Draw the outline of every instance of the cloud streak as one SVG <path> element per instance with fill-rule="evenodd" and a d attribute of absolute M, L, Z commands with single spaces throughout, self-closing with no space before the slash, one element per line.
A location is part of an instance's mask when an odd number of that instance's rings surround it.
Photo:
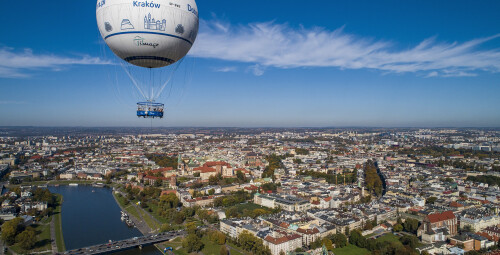
<path fill-rule="evenodd" d="M 489 37 L 476 39 L 460 43 L 438 42 L 435 37 L 426 39 L 412 47 L 404 49 L 398 48 L 396 44 L 391 42 L 365 38 L 344 32 L 342 28 L 331 31 L 321 28 L 304 28 L 294 29 L 285 24 L 277 24 L 273 22 L 257 23 L 246 25 L 232 25 L 216 21 L 210 21 L 202 20 L 199 36 L 196 43 L 190 54 L 195 57 L 209 58 L 248 63 L 252 66 L 259 65 L 263 71 L 265 67 L 286 68 L 315 67 L 331 67 L 343 69 L 371 69 L 394 73 L 415 73 L 428 77 L 476 76 L 478 72 L 484 71 L 493 73 L 500 72 L 500 48 L 488 49 L 480 49 L 480 45 L 487 42 L 499 38 L 500 34 Z"/>
<path fill-rule="evenodd" d="M 236 72 L 237 70 L 237 68 L 233 66 L 228 66 L 224 67 L 214 68 L 214 71 L 219 72 L 225 72 L 223 73 L 230 72 Z"/>
<path fill-rule="evenodd" d="M 16 52 L 11 48 L 0 48 L 0 77 L 9 78 L 22 78 L 31 76 L 26 71 L 38 69 L 51 69 L 57 71 L 64 67 L 71 65 L 103 65 L 110 64 L 112 63 L 99 58 L 87 56 L 79 57 L 75 58 L 44 54 L 34 54 L 31 49 L 26 49 L 21 52 Z"/>

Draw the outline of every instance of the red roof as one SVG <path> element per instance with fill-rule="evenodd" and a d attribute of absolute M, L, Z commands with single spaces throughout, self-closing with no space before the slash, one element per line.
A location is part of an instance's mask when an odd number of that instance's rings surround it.
<path fill-rule="evenodd" d="M 319 233 L 319 230 L 317 228 L 309 229 L 298 228 L 297 231 L 298 232 L 304 234 L 314 234 Z"/>
<path fill-rule="evenodd" d="M 457 202 L 453 201 L 454 202 L 451 202 L 449 206 L 452 207 L 461 207 L 465 206 Z"/>
<path fill-rule="evenodd" d="M 446 211 L 442 213 L 430 214 L 427 217 L 431 223 L 434 223 L 446 220 L 455 219 L 456 217 L 453 213 L 452 211 Z"/>
<path fill-rule="evenodd" d="M 202 166 L 203 167 L 198 167 L 193 169 L 193 171 L 200 171 L 202 173 L 212 172 L 216 172 L 216 169 L 214 169 L 210 167 Z"/>
<path fill-rule="evenodd" d="M 174 169 L 171 167 L 167 167 L 165 168 L 161 168 L 154 170 L 153 170 L 149 172 L 156 173 L 163 173 L 161 172 L 170 171 Z"/>
<path fill-rule="evenodd" d="M 207 162 L 202 166 L 207 167 L 213 167 L 219 165 L 224 166 L 231 167 L 231 165 L 229 163 L 221 161 L 217 161 L 215 162 Z"/>
<path fill-rule="evenodd" d="M 169 194 L 176 194 L 176 190 L 164 190 L 161 192 L 161 196 Z"/>
<path fill-rule="evenodd" d="M 157 180 L 161 179 L 162 180 L 167 180 L 170 178 L 162 177 L 150 176 L 146 176 L 145 179 Z"/>
<path fill-rule="evenodd" d="M 274 238 L 270 236 L 269 235 L 265 237 L 265 240 L 276 245 L 277 244 L 281 244 L 289 241 L 292 240 L 299 238 L 301 238 L 301 236 L 297 234 L 293 234 L 291 235 L 285 236 L 278 238 Z"/>

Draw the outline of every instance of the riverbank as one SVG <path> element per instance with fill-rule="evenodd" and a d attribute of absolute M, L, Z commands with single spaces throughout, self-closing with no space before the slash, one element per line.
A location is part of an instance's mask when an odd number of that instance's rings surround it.
<path fill-rule="evenodd" d="M 62 210 L 63 196 L 59 194 L 57 194 L 58 200 L 57 206 L 55 210 L 54 211 L 54 215 L 52 220 L 54 231 L 55 239 L 57 250 L 58 252 L 62 252 L 66 250 L 65 246 L 63 233 L 62 228 Z"/>
<path fill-rule="evenodd" d="M 144 235 L 146 235 L 150 234 L 154 232 L 152 228 L 148 225 L 146 221 L 142 219 L 137 207 L 132 204 L 132 203 L 127 204 L 125 203 L 125 199 L 123 196 L 119 196 L 117 195 L 121 193 L 113 192 L 113 196 L 116 202 L 122 211 L 128 214 L 130 219 L 134 224 L 137 229 Z"/>
<path fill-rule="evenodd" d="M 155 233 L 159 232 L 160 227 L 159 224 L 161 223 L 150 214 L 145 211 L 141 208 L 132 203 L 125 204 L 126 199 L 121 192 L 115 191 L 117 192 L 113 192 L 113 196 L 116 202 L 123 212 L 127 213 L 129 215 L 129 219 L 133 222 L 136 228 L 144 235 Z M 159 244 L 154 245 L 161 253 L 167 247 L 161 243 Z"/>
<path fill-rule="evenodd" d="M 28 251 L 24 250 L 19 243 L 17 243 L 9 247 L 11 252 L 17 254 L 26 254 L 27 251 L 29 254 L 53 254 L 57 252 L 63 252 L 65 248 L 64 240 L 61 225 L 61 210 L 63 198 L 60 194 L 55 194 L 56 198 L 56 206 L 53 211 L 51 215 L 42 219 L 38 222 L 37 222 L 30 226 L 36 231 L 36 237 L 34 247 Z"/>
<path fill-rule="evenodd" d="M 103 186 L 105 185 L 103 181 L 87 180 L 51 180 L 47 181 L 42 181 L 28 182 L 24 182 L 20 184 L 13 184 L 5 185 L 5 187 L 10 189 L 14 187 L 25 186 L 49 186 L 68 185 L 72 184 L 85 185 L 102 184 Z"/>

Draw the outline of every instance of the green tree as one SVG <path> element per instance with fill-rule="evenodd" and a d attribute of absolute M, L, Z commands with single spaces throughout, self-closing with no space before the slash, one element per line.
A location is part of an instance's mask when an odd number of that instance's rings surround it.
<path fill-rule="evenodd" d="M 409 218 L 410 219 L 405 219 L 407 220 L 403 223 L 403 227 L 405 231 L 412 233 L 416 233 L 418 229 L 419 225 L 419 221 L 418 220 Z"/>
<path fill-rule="evenodd" d="M 182 245 L 189 253 L 192 252 L 197 252 L 201 250 L 202 250 L 204 245 L 199 237 L 195 234 L 188 234 L 186 238 L 182 241 Z"/>
<path fill-rule="evenodd" d="M 238 244 L 246 251 L 252 252 L 253 254 L 266 255 L 271 255 L 271 252 L 269 248 L 270 247 L 264 246 L 262 239 L 256 237 L 247 231 L 245 229 L 238 237 Z"/>
<path fill-rule="evenodd" d="M 215 189 L 212 189 L 208 190 L 208 195 L 213 195 L 215 193 Z"/>
<path fill-rule="evenodd" d="M 17 234 L 16 240 L 24 250 L 31 250 L 34 246 L 36 242 L 36 234 L 35 230 L 31 228 L 28 228 L 22 232 L 18 235 Z"/>
<path fill-rule="evenodd" d="M 17 235 L 22 231 L 22 227 L 21 224 L 23 221 L 23 219 L 19 217 L 8 221 L 2 225 L 2 231 L 1 236 L 3 241 L 4 241 L 9 245 L 10 245 L 14 244 Z"/>
<path fill-rule="evenodd" d="M 238 171 L 236 172 L 237 178 L 240 182 L 240 183 L 244 183 L 246 182 L 246 178 L 245 174 L 241 171 Z"/>
<path fill-rule="evenodd" d="M 215 175 L 211 175 L 209 178 L 209 185 L 217 185 L 219 180 L 218 179 Z"/>
<path fill-rule="evenodd" d="M 407 245 L 411 247 L 413 249 L 417 248 L 418 244 L 419 246 L 419 241 L 418 237 L 417 237 L 413 235 L 403 235 L 400 239 L 401 243 L 403 243 L 403 245 Z"/>
<path fill-rule="evenodd" d="M 463 231 L 464 232 L 473 232 L 472 229 L 471 225 L 468 224 L 464 226 Z"/>
<path fill-rule="evenodd" d="M 426 204 L 434 204 L 434 203 L 437 199 L 437 197 L 428 197 L 430 198 L 426 199 Z"/>
<path fill-rule="evenodd" d="M 222 247 L 221 245 L 220 251 L 220 255 L 228 255 L 228 251 L 225 245 L 223 245 Z"/>
<path fill-rule="evenodd" d="M 335 247 L 340 248 L 347 246 L 347 238 L 344 234 L 340 233 L 336 233 L 338 234 L 333 235 L 333 240 L 332 240 L 335 245 Z"/>
<path fill-rule="evenodd" d="M 393 229 L 395 232 L 399 232 L 403 230 L 403 226 L 401 224 L 398 224 L 394 225 Z"/>

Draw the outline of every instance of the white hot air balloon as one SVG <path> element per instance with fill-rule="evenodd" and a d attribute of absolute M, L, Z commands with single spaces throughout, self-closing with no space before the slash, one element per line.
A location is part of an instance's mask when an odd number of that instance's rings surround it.
<path fill-rule="evenodd" d="M 150 69 L 164 67 L 175 63 L 185 57 L 191 48 L 197 36 L 199 24 L 197 5 L 194 0 L 142 0 L 138 1 L 132 0 L 98 0 L 96 7 L 96 17 L 99 30 L 102 37 L 114 54 L 125 61 L 133 65 Z M 128 71 L 127 73 L 146 101 L 152 103 L 160 95 L 168 81 L 156 91 L 143 91 Z M 159 110 L 160 106 L 156 103 L 150 107 L 147 103 L 141 107 L 146 113 L 140 115 L 138 110 L 138 116 L 147 117 L 160 117 L 158 116 L 148 116 L 148 111 Z M 163 117 L 163 108 L 160 113 Z"/>

